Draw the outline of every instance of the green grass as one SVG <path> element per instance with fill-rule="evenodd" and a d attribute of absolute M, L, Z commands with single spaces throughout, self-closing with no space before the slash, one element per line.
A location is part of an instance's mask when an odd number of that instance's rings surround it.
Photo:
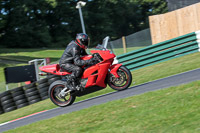
<path fill-rule="evenodd" d="M 51 57 L 52 62 L 53 61 L 57 61 L 61 56 L 64 50 L 64 48 L 62 49 L 0 49 L 0 58 L 5 59 L 7 59 L 19 61 L 24 61 L 28 63 L 28 61 L 39 58 L 42 58 Z"/>
<path fill-rule="evenodd" d="M 146 67 L 132 72 L 133 80 L 133 84 L 132 82 L 131 86 L 140 84 L 158 79 L 183 72 L 194 69 L 199 68 L 200 64 L 200 62 L 199 53 L 195 53 L 190 55 L 189 55 L 178 58 L 168 61 L 158 64 Z M 20 109 L 7 113 L 0 115 L 0 123 L 15 119 L 21 117 L 37 112 L 50 109 L 57 107 L 51 103 L 50 100 L 46 100 L 36 104 L 28 106 L 24 108 Z M 76 101 L 78 101 L 90 98 L 95 96 L 100 95 L 113 91 L 112 89 L 108 88 L 106 88 L 106 89 L 78 98 L 77 99 Z M 134 83 L 135 81 L 135 85 Z"/>
<path fill-rule="evenodd" d="M 57 132 L 62 133 L 71 133 L 69 132 L 78 133 L 84 132 L 91 133 L 134 133 L 148 132 L 157 133 L 163 132 L 176 133 L 196 133 L 200 132 L 200 114 L 199 112 L 200 108 L 199 104 L 200 98 L 200 81 L 196 81 L 188 84 L 152 92 L 149 92 L 144 94 L 110 102 L 78 111 L 67 114 L 62 115 L 46 120 L 45 120 L 11 130 L 6 133 L 25 133 L 29 132 L 34 133 L 38 132 L 42 133 L 44 132 L 53 133 Z"/>

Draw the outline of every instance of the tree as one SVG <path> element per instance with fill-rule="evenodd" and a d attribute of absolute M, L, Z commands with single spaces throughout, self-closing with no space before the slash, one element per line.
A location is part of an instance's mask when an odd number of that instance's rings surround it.
<path fill-rule="evenodd" d="M 77 0 L 9 0 L 5 0 L 0 3 L 0 45 L 4 47 L 35 47 L 39 48 L 42 47 L 65 47 L 71 40 L 75 38 L 76 34 L 82 32 L 82 30 L 78 11 L 75 7 L 77 2 Z M 149 27 L 148 20 L 148 16 L 160 13 L 163 13 L 167 11 L 167 5 L 165 1 L 161 0 L 84 0 L 88 3 L 82 10 L 86 28 L 86 32 L 88 33 L 91 38 L 92 44 L 102 43 L 101 42 L 104 37 L 108 35 L 113 39 L 120 38 L 121 36 L 128 35 L 135 32 L 142 30 Z"/>
<path fill-rule="evenodd" d="M 1 38 L 1 44 L 5 47 L 34 47 L 47 46 L 50 42 L 50 38 L 47 26 L 44 18 L 45 16 L 45 7 L 47 10 L 49 5 L 45 3 L 44 4 L 42 0 L 31 0 L 27 1 L 23 0 L 19 0 L 13 1 L 7 0 L 4 5 L 4 14 L 6 14 L 6 19 L 3 21 L 7 21 L 6 22 L 5 26 L 0 30 L 2 31 L 3 29 L 4 34 Z M 40 5 L 39 7 L 37 6 Z"/>
<path fill-rule="evenodd" d="M 97 43 L 101 41 L 101 39 L 107 35 L 108 35 L 113 39 L 114 39 L 131 34 L 149 27 L 149 25 L 148 16 L 167 12 L 167 4 L 165 1 L 161 0 L 95 0 L 91 1 L 92 0 L 88 1 L 87 8 L 84 7 L 83 14 L 86 21 L 86 30 L 90 35 L 91 33 L 92 40 Z"/>

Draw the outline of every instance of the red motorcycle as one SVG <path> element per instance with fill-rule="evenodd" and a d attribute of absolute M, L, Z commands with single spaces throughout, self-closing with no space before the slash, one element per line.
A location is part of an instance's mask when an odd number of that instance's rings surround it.
<path fill-rule="evenodd" d="M 84 71 L 82 76 L 79 81 L 82 87 L 82 89 L 76 91 L 71 92 L 66 86 L 66 75 L 71 74 L 70 72 L 64 71 L 60 68 L 59 64 L 48 65 L 46 66 L 40 67 L 40 70 L 46 73 L 62 76 L 62 80 L 58 80 L 52 83 L 49 88 L 49 96 L 52 102 L 56 105 L 62 107 L 70 105 L 75 101 L 76 96 L 80 97 L 81 96 L 97 91 L 101 90 L 107 87 L 107 83 L 112 89 L 120 91 L 127 89 L 130 85 L 132 81 L 132 77 L 131 73 L 126 67 L 121 64 L 113 64 L 116 60 L 115 55 L 110 50 L 106 49 L 106 48 L 109 43 L 109 37 L 107 37 L 103 40 L 103 44 L 96 47 L 98 49 L 96 50 L 91 50 L 92 55 L 89 55 L 82 57 L 81 56 L 82 60 L 87 60 L 92 58 L 96 58 L 97 59 L 99 63 L 96 64 L 91 66 L 83 66 Z"/>

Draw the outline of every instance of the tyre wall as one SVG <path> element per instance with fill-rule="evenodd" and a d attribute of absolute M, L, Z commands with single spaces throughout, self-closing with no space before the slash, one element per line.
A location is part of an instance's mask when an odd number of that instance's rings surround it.
<path fill-rule="evenodd" d="M 21 108 L 38 102 L 49 98 L 48 95 L 48 91 L 50 84 L 57 80 L 60 80 L 61 78 L 60 76 L 52 75 L 48 75 L 47 78 L 42 79 L 36 82 L 26 85 L 9 90 L 2 93 L 0 93 L 0 114 L 1 114 L 15 110 L 19 108 Z"/>

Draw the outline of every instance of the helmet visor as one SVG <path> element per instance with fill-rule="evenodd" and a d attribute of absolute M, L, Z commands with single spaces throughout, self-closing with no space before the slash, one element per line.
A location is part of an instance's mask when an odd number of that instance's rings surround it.
<path fill-rule="evenodd" d="M 85 47 L 86 49 L 90 44 L 90 38 L 87 38 L 89 39 L 84 39 L 86 40 L 82 41 L 82 43 Z"/>

